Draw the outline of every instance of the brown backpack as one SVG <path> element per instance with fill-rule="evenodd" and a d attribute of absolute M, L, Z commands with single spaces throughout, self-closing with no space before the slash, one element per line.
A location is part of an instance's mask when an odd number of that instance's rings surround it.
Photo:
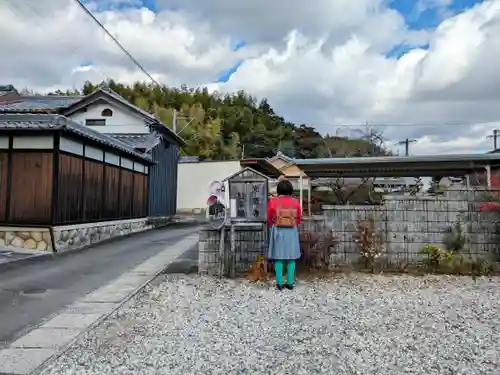
<path fill-rule="evenodd" d="M 278 227 L 292 227 L 296 226 L 297 214 L 297 209 L 293 208 L 291 203 L 289 208 L 282 207 L 281 202 L 279 198 L 277 198 L 278 205 L 276 213 L 276 221 L 275 225 Z"/>

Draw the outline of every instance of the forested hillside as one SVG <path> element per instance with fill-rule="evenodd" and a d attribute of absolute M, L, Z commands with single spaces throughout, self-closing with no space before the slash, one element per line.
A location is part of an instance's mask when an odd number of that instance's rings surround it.
<path fill-rule="evenodd" d="M 184 87 L 180 89 L 137 83 L 129 86 L 112 81 L 107 82 L 109 87 L 137 106 L 157 116 L 162 122 L 171 127 L 174 107 L 178 112 L 177 130 L 188 143 L 182 152 L 186 155 L 198 155 L 200 159 L 213 160 L 225 160 L 243 157 L 272 157 L 278 150 L 291 157 L 304 158 L 382 155 L 387 153 L 380 146 L 380 136 L 376 134 L 360 134 L 360 138 L 352 140 L 339 137 L 326 136 L 322 137 L 312 126 L 304 124 L 298 125 L 292 124 L 276 113 L 266 99 L 258 100 L 243 91 L 231 94 L 210 93 L 205 89 L 189 89 Z M 57 92 L 53 94 L 88 94 L 94 91 L 97 86 L 87 82 L 80 92 Z"/>

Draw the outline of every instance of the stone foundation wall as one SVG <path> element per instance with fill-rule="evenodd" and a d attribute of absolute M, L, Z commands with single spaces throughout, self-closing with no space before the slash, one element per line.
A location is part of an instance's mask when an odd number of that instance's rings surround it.
<path fill-rule="evenodd" d="M 53 251 L 53 249 L 50 231 L 48 228 L 39 228 L 17 227 L 0 227 L 0 247 L 12 247 L 29 250 L 48 251 Z"/>
<path fill-rule="evenodd" d="M 55 246 L 57 251 L 64 251 L 73 250 L 88 246 L 109 239 L 134 233 L 150 230 L 154 227 L 149 223 L 147 218 L 140 218 L 142 219 L 114 221 L 55 227 L 53 229 Z"/>

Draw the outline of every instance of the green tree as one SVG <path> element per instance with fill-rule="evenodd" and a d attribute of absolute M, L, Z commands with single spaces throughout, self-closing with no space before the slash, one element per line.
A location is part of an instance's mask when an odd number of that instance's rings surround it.
<path fill-rule="evenodd" d="M 369 137 L 359 137 L 352 139 L 339 137 L 323 136 L 312 126 L 304 124 L 296 126 L 278 115 L 266 99 L 259 100 L 241 90 L 231 94 L 210 93 L 206 88 L 191 89 L 186 86 L 175 88 L 138 82 L 128 85 L 111 80 L 102 83 L 138 107 L 155 115 L 165 126 L 172 127 L 174 109 L 178 112 L 176 130 L 188 143 L 181 152 L 185 155 L 198 155 L 200 159 L 221 160 L 228 160 L 242 157 L 270 157 L 281 151 L 290 157 L 305 158 L 381 155 L 388 153 L 373 134 Z M 54 95 L 88 95 L 101 86 L 86 82 L 80 90 L 63 92 L 58 90 Z"/>

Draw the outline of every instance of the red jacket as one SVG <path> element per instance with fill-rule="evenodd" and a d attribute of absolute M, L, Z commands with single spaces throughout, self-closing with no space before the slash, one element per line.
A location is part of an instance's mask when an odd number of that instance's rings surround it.
<path fill-rule="evenodd" d="M 270 227 L 274 225 L 276 218 L 276 214 L 278 206 L 278 200 L 281 208 L 295 208 L 297 211 L 297 218 L 296 225 L 300 225 L 302 218 L 302 211 L 300 207 L 300 202 L 296 199 L 289 196 L 279 196 L 268 201 L 267 216 L 268 224 Z"/>

